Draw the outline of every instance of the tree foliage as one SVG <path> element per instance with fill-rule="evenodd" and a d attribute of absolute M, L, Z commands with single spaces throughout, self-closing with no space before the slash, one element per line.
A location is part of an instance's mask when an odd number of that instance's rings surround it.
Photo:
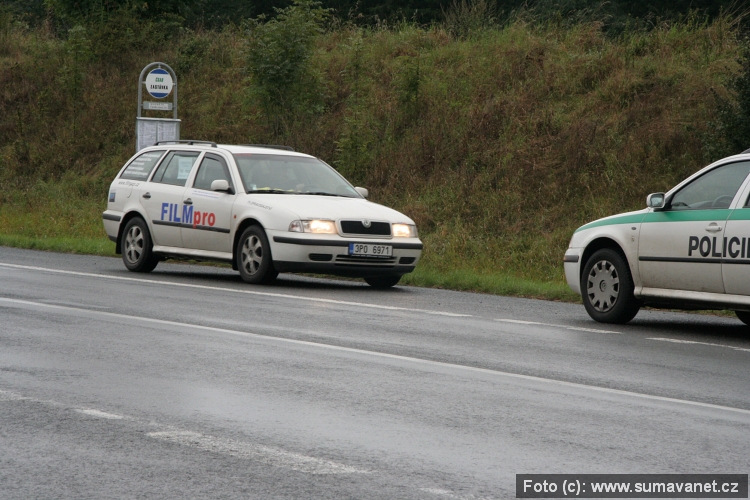
<path fill-rule="evenodd" d="M 87 18 L 100 18 L 123 8 L 136 10 L 141 18 L 155 19 L 166 14 L 180 16 L 191 27 L 202 26 L 215 27 L 230 23 L 238 24 L 241 20 L 264 15 L 272 15 L 279 9 L 284 9 L 292 4 L 291 0 L 44 0 L 0 0 L 0 6 L 6 6 L 23 21 L 41 23 L 51 14 L 59 20 L 65 20 L 69 28 Z M 725 11 L 737 10 L 743 4 L 734 0 L 675 0 L 671 1 L 615 0 L 485 0 L 486 7 L 501 19 L 507 19 L 520 12 L 530 13 L 539 19 L 562 18 L 577 18 L 583 15 L 596 16 L 597 20 L 616 26 L 678 18 L 695 9 L 713 18 Z M 355 20 L 359 23 L 370 24 L 385 20 L 408 20 L 422 23 L 441 22 L 457 0 L 322 0 L 321 7 L 330 9 L 338 18 Z M 459 5 L 466 0 L 458 0 Z"/>
<path fill-rule="evenodd" d="M 266 22 L 265 15 L 247 22 L 248 49 L 247 66 L 249 76 L 250 98 L 259 101 L 265 112 L 266 118 L 271 119 L 275 134 L 279 132 L 289 114 L 301 111 L 314 111 L 320 87 L 319 81 L 310 64 L 316 37 L 323 32 L 323 24 L 329 14 L 328 10 L 321 7 L 319 2 L 312 0 L 295 0 L 292 5 L 284 9 L 277 9 L 276 17 Z"/>
<path fill-rule="evenodd" d="M 708 150 L 717 157 L 729 154 L 737 154 L 750 148 L 750 43 L 746 42 L 741 55 L 738 60 L 741 69 L 737 75 L 730 80 L 727 86 L 730 92 L 730 97 L 724 98 L 716 95 L 717 103 L 717 120 L 709 141 Z"/>

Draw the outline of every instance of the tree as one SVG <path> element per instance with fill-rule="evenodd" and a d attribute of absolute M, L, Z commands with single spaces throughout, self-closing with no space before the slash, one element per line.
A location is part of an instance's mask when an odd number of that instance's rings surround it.
<path fill-rule="evenodd" d="M 248 29 L 248 68 L 251 99 L 261 105 L 266 118 L 270 123 L 276 136 L 280 133 L 284 123 L 291 115 L 302 111 L 313 111 L 319 96 L 319 78 L 313 73 L 310 63 L 310 59 L 313 53 L 315 39 L 323 30 L 323 23 L 329 14 L 328 10 L 320 7 L 320 2 L 309 0 L 295 0 L 292 5 L 284 9 L 277 9 L 277 17 L 266 22 L 264 16 L 251 20 Z"/>
<path fill-rule="evenodd" d="M 740 72 L 727 84 L 731 95 L 727 98 L 722 98 L 715 94 L 717 102 L 717 121 L 714 125 L 715 129 L 706 147 L 711 156 L 724 156 L 728 154 L 737 154 L 750 148 L 750 43 L 746 42 L 738 61 L 740 65 Z M 718 143 L 711 142 L 711 138 Z"/>

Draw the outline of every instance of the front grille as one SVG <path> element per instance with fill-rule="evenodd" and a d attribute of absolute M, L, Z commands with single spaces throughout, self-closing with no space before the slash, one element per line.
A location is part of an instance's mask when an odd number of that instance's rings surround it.
<path fill-rule="evenodd" d="M 401 257 L 399 261 L 399 264 L 404 264 L 406 265 L 411 264 L 417 259 L 414 257 Z"/>
<path fill-rule="evenodd" d="M 310 253 L 309 255 L 309 259 L 313 261 L 321 261 L 319 262 L 331 261 L 333 256 L 330 254 Z"/>
<path fill-rule="evenodd" d="M 348 266 L 370 266 L 393 267 L 396 261 L 395 257 L 384 258 L 366 257 L 357 256 L 337 255 L 335 261 L 335 265 Z"/>
<path fill-rule="evenodd" d="M 387 236 L 391 236 L 391 227 L 390 223 L 384 222 L 370 222 L 370 227 L 365 227 L 362 220 L 345 220 L 341 222 L 342 234 L 374 235 Z"/>

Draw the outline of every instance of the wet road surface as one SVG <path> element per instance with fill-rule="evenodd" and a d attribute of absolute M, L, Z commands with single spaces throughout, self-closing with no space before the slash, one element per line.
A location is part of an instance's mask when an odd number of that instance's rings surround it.
<path fill-rule="evenodd" d="M 747 473 L 750 460 L 750 334 L 735 318 L 643 310 L 629 325 L 601 325 L 590 320 L 581 305 L 407 287 L 378 292 L 357 281 L 337 281 L 284 275 L 272 286 L 247 286 L 228 268 L 162 263 L 148 276 L 127 272 L 119 259 L 38 252 L 0 247 L 0 486 L 4 498 L 514 498 L 516 473 Z"/>

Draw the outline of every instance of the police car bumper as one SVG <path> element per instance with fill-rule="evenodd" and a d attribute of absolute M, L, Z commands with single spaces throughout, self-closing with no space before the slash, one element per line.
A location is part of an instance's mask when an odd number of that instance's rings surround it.
<path fill-rule="evenodd" d="M 418 238 L 408 238 L 371 240 L 355 238 L 349 239 L 332 235 L 298 234 L 287 232 L 269 232 L 275 269 L 281 272 L 311 272 L 356 277 L 395 275 L 402 275 L 413 271 L 421 255 L 423 244 Z M 384 257 L 350 255 L 350 244 L 387 245 L 392 247 L 391 255 Z"/>
<path fill-rule="evenodd" d="M 568 248 L 563 258 L 565 275 L 567 283 L 572 290 L 579 295 L 581 294 L 580 283 L 580 277 L 581 255 L 584 248 Z"/>
<path fill-rule="evenodd" d="M 122 219 L 122 213 L 114 211 L 108 210 L 102 213 L 102 218 L 103 222 L 105 231 L 109 239 L 116 242 L 119 230 L 120 223 Z"/>

